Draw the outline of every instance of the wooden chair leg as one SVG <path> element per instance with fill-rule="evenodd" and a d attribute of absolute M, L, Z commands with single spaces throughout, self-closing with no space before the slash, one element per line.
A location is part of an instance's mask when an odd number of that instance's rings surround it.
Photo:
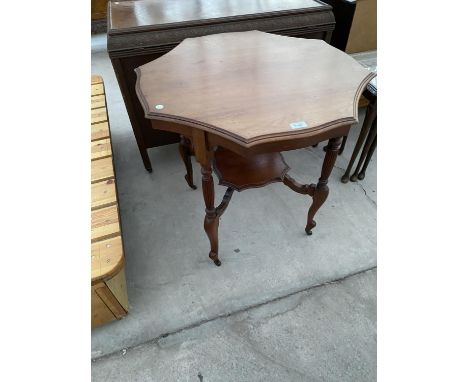
<path fill-rule="evenodd" d="M 365 144 L 359 160 L 355 170 L 353 174 L 350 178 L 351 181 L 354 182 L 358 180 L 358 175 L 361 167 L 365 159 L 376 136 L 377 132 L 376 119 L 375 119 L 372 125 L 372 127 L 369 133 Z"/>
<path fill-rule="evenodd" d="M 377 136 L 376 136 L 373 141 L 368 153 L 367 154 L 362 170 L 359 172 L 358 177 L 359 180 L 363 180 L 365 177 L 365 173 L 368 165 L 371 159 L 376 147 L 377 141 Z"/>
<path fill-rule="evenodd" d="M 377 103 L 375 99 L 374 101 L 369 104 L 367 108 L 366 115 L 357 141 L 351 157 L 344 175 L 342 176 L 341 181 L 342 183 L 346 183 L 349 181 L 349 177 L 356 158 L 359 153 L 371 127 L 376 117 L 377 113 Z"/>
<path fill-rule="evenodd" d="M 189 187 L 193 189 L 197 189 L 193 182 L 193 172 L 191 160 L 191 144 L 190 140 L 185 137 L 181 135 L 181 139 L 179 145 L 179 151 L 182 159 L 186 168 L 186 172 L 185 178 Z"/>
<path fill-rule="evenodd" d="M 327 198 L 329 193 L 329 189 L 327 185 L 328 179 L 335 164 L 342 138 L 340 137 L 330 139 L 327 145 L 328 148 L 324 160 L 322 167 L 321 175 L 314 191 L 312 206 L 309 208 L 305 230 L 308 235 L 312 235 L 312 229 L 316 226 L 316 222 L 313 219 L 317 211 L 323 204 Z"/>

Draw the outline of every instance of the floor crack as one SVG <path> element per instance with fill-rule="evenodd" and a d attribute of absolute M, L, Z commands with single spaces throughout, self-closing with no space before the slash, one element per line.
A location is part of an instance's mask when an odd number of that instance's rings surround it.
<path fill-rule="evenodd" d="M 256 353 L 273 364 L 285 369 L 288 371 L 298 375 L 299 376 L 308 379 L 309 377 L 310 376 L 304 374 L 298 370 L 293 368 L 266 354 L 259 348 L 257 344 L 251 341 L 250 338 L 243 338 L 243 342 L 248 344 L 248 345 L 253 352 Z"/>
<path fill-rule="evenodd" d="M 363 186 L 360 182 L 356 182 L 356 184 L 360 186 L 362 190 L 363 190 L 366 197 L 375 207 L 377 207 L 377 203 L 367 194 L 367 192 Z"/>
<path fill-rule="evenodd" d="M 203 325 L 207 323 L 226 318 L 263 306 L 273 302 L 276 302 L 310 290 L 333 284 L 341 283 L 347 279 L 369 271 L 375 270 L 378 266 L 372 266 L 372 267 L 352 273 L 337 279 L 306 287 L 296 291 L 294 291 L 285 295 L 274 298 L 270 300 L 251 305 L 239 310 L 228 313 L 222 314 L 196 322 L 188 326 L 171 331 L 160 335 L 155 338 L 127 348 L 127 352 L 131 350 L 145 345 L 146 344 L 155 344 L 159 346 L 158 341 L 163 338 L 183 332 Z M 122 352 L 119 350 L 108 354 L 92 358 L 93 362 L 111 357 Z"/>

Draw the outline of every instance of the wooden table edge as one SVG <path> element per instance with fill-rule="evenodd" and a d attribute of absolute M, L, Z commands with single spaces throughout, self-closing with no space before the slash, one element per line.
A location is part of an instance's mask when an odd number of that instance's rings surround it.
<path fill-rule="evenodd" d="M 351 125 L 358 122 L 358 113 L 359 99 L 369 83 L 377 74 L 371 71 L 361 82 L 357 88 L 353 101 L 353 116 L 343 118 L 328 122 L 324 124 L 301 130 L 259 136 L 251 139 L 244 139 L 236 134 L 230 133 L 220 127 L 189 118 L 183 117 L 152 111 L 141 91 L 140 87 L 141 71 L 139 67 L 135 69 L 137 78 L 135 86 L 135 90 L 138 98 L 143 106 L 146 119 L 163 121 L 200 129 L 208 133 L 211 133 L 239 145 L 245 149 L 249 149 L 259 145 L 271 143 L 279 141 L 283 139 L 285 140 L 305 138 L 312 138 L 317 135 L 321 135 L 321 131 Z"/>

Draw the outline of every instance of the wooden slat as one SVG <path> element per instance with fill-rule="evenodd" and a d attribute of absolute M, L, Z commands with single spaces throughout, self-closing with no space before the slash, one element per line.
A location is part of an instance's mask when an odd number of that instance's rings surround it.
<path fill-rule="evenodd" d="M 91 110 L 91 123 L 93 124 L 102 122 L 107 121 L 107 111 L 105 107 L 101 107 L 101 108 Z"/>
<path fill-rule="evenodd" d="M 107 119 L 106 102 L 103 84 L 101 76 L 92 76 L 92 94 L 100 94 L 91 97 L 91 189 L 92 193 L 91 204 L 91 272 L 92 327 L 100 325 L 123 317 L 128 311 L 128 299 L 126 287 L 124 264 L 124 256 L 120 228 L 112 156 L 109 126 Z"/>
<path fill-rule="evenodd" d="M 122 269 L 117 275 L 106 281 L 106 284 L 119 302 L 123 308 L 127 311 L 129 310 L 127 288 L 126 284 L 125 271 L 122 267 Z M 123 255 L 123 250 L 122 253 Z"/>
<path fill-rule="evenodd" d="M 102 139 L 97 141 L 93 141 L 91 144 L 91 159 L 94 160 L 107 157 L 112 155 L 111 143 L 109 138 L 105 138 L 107 139 Z"/>
<path fill-rule="evenodd" d="M 105 96 L 103 93 L 102 95 L 92 96 L 91 99 L 91 109 L 94 109 L 104 107 L 106 106 Z"/>
<path fill-rule="evenodd" d="M 91 82 L 92 86 L 94 84 L 103 83 L 103 80 L 101 76 L 97 75 L 91 75 Z"/>
<path fill-rule="evenodd" d="M 91 161 L 91 183 L 94 183 L 114 178 L 114 173 L 113 166 L 112 157 L 107 157 L 99 160 Z"/>
<path fill-rule="evenodd" d="M 108 121 L 105 122 L 97 123 L 91 125 L 91 141 L 93 141 L 101 139 L 110 137 Z"/>
<path fill-rule="evenodd" d="M 114 237 L 120 234 L 120 229 L 117 205 L 112 206 L 92 211 L 91 216 L 91 241 L 92 243 L 112 237 Z"/>
<path fill-rule="evenodd" d="M 92 328 L 114 320 L 115 320 L 115 316 L 112 312 L 107 306 L 105 302 L 104 302 L 96 291 L 107 286 L 102 282 L 92 286 L 91 289 L 91 324 Z"/>
<path fill-rule="evenodd" d="M 117 203 L 115 187 L 115 183 L 114 179 L 108 179 L 110 180 L 91 184 L 91 209 L 94 210 L 100 208 L 106 207 Z"/>
<path fill-rule="evenodd" d="M 112 293 L 107 286 L 100 288 L 96 288 L 95 291 L 96 293 L 112 312 L 117 319 L 121 318 L 126 315 L 127 312 L 125 311 L 116 298 Z"/>
<path fill-rule="evenodd" d="M 104 94 L 104 87 L 102 83 L 98 84 L 91 85 L 91 95 L 94 96 Z"/>
<path fill-rule="evenodd" d="M 124 257 L 121 236 L 116 237 L 94 243 L 91 246 L 91 272 L 92 282 L 116 276 L 124 266 Z M 111 281 L 112 289 L 119 289 L 118 284 L 112 283 Z"/>

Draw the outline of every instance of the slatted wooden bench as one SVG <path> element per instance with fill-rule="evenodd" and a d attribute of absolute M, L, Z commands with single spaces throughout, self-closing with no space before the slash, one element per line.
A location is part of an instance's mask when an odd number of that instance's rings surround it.
<path fill-rule="evenodd" d="M 128 301 L 124 265 L 124 255 L 121 235 L 115 179 L 112 157 L 112 151 L 106 103 L 104 84 L 101 76 L 91 76 L 91 219 L 91 323 L 93 327 L 121 318 L 128 313 Z"/>

